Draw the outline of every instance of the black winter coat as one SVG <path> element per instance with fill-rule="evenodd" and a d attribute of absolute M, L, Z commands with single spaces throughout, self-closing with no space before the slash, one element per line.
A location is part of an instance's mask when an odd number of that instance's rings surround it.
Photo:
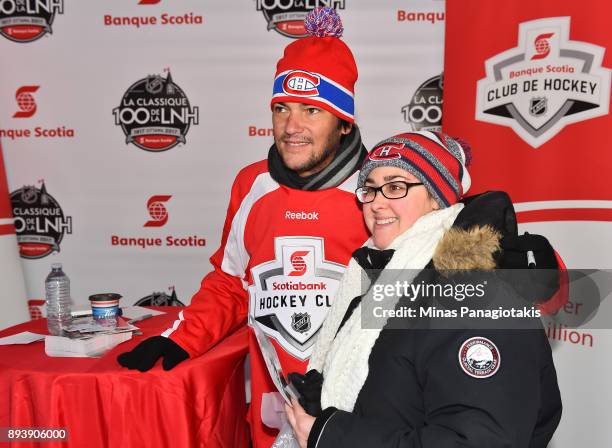
<path fill-rule="evenodd" d="M 517 330 L 426 329 L 426 322 L 421 329 L 399 330 L 384 327 L 370 352 L 368 376 L 358 396 L 352 413 L 328 407 L 317 418 L 308 439 L 308 448 L 358 448 L 362 447 L 429 448 L 473 447 L 478 448 L 546 448 L 560 420 L 562 407 L 550 345 L 542 328 Z M 481 195 L 467 203 L 456 219 L 453 228 L 469 229 L 476 225 L 489 224 L 503 235 L 516 233 L 516 222 L 512 205 L 507 195 L 494 192 Z M 474 337 L 487 339 L 494 343 L 499 355 L 499 367 L 494 375 L 483 378 L 471 377 L 460 365 L 460 347 Z"/>

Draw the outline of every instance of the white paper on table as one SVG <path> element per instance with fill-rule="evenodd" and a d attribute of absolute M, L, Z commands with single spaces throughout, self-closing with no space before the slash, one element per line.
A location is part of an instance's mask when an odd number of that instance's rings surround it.
<path fill-rule="evenodd" d="M 61 336 L 45 336 L 45 353 L 51 357 L 99 357 L 119 344 L 132 338 L 132 331 L 127 332 L 115 333 L 107 334 L 101 333 L 88 338 L 72 339 Z"/>
<path fill-rule="evenodd" d="M 135 319 L 140 317 L 149 315 L 150 316 L 154 316 L 163 314 L 167 313 L 160 311 L 151 309 L 138 306 L 129 306 L 125 307 L 122 307 L 122 317 L 128 320 Z"/>
<path fill-rule="evenodd" d="M 38 334 L 26 331 L 13 335 L 0 338 L 0 345 L 28 344 L 40 340 L 44 340 L 45 335 Z"/>
<path fill-rule="evenodd" d="M 64 336 L 71 338 L 81 339 L 94 336 L 94 335 L 103 333 L 108 334 L 112 334 L 138 330 L 139 328 L 129 323 L 120 323 L 116 326 L 106 326 L 96 321 L 92 316 L 87 317 L 75 318 L 66 330 L 66 334 Z"/>

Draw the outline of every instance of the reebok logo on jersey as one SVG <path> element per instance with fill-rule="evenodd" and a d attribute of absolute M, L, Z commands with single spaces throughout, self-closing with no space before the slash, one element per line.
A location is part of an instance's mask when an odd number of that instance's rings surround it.
<path fill-rule="evenodd" d="M 294 212 L 287 210 L 285 213 L 285 219 L 290 220 L 319 220 L 319 212 L 303 212 L 305 211 Z"/>

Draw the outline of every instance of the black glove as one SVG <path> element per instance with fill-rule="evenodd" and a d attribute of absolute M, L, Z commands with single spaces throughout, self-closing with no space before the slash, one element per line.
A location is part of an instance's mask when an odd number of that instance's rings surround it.
<path fill-rule="evenodd" d="M 131 351 L 120 354 L 117 358 L 119 364 L 130 369 L 136 369 L 142 372 L 150 370 L 160 357 L 164 357 L 162 365 L 164 370 L 169 370 L 175 367 L 175 366 L 189 357 L 188 353 L 172 340 L 162 336 L 156 336 L 147 339 L 140 343 Z"/>
<path fill-rule="evenodd" d="M 299 402 L 300 404 L 309 415 L 316 417 L 320 415 L 322 411 L 321 406 L 321 392 L 323 380 L 323 376 L 316 370 L 312 369 L 304 375 L 296 373 L 289 373 L 288 378 L 291 383 L 298 391 L 301 395 Z"/>
<path fill-rule="evenodd" d="M 499 262 L 499 267 L 503 269 L 526 269 L 533 267 L 540 269 L 558 269 L 558 265 L 554 250 L 547 239 L 540 235 L 526 233 L 522 236 L 516 235 L 506 236 L 502 238 L 501 242 L 502 252 Z M 528 251 L 532 251 L 535 261 L 535 266 L 529 266 L 528 261 Z"/>
<path fill-rule="evenodd" d="M 554 249 L 546 238 L 540 235 L 526 233 L 520 236 L 516 235 L 506 236 L 500 241 L 502 250 L 498 262 L 499 268 L 506 270 L 502 274 L 512 285 L 517 292 L 530 303 L 540 303 L 545 301 L 555 294 L 559 287 L 559 268 Z M 530 251 L 534 258 L 528 255 Z M 510 270 L 518 270 L 514 273 Z"/>

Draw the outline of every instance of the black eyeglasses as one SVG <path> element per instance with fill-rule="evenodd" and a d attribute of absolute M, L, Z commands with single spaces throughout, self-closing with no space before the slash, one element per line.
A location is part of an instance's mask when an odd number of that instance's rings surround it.
<path fill-rule="evenodd" d="M 403 181 L 393 181 L 388 183 L 384 184 L 379 187 L 366 186 L 356 189 L 355 192 L 358 200 L 362 203 L 369 203 L 374 201 L 376 194 L 380 191 L 383 196 L 388 199 L 399 199 L 405 197 L 408 193 L 408 191 L 411 187 L 424 184 L 420 183 L 411 183 Z"/>

